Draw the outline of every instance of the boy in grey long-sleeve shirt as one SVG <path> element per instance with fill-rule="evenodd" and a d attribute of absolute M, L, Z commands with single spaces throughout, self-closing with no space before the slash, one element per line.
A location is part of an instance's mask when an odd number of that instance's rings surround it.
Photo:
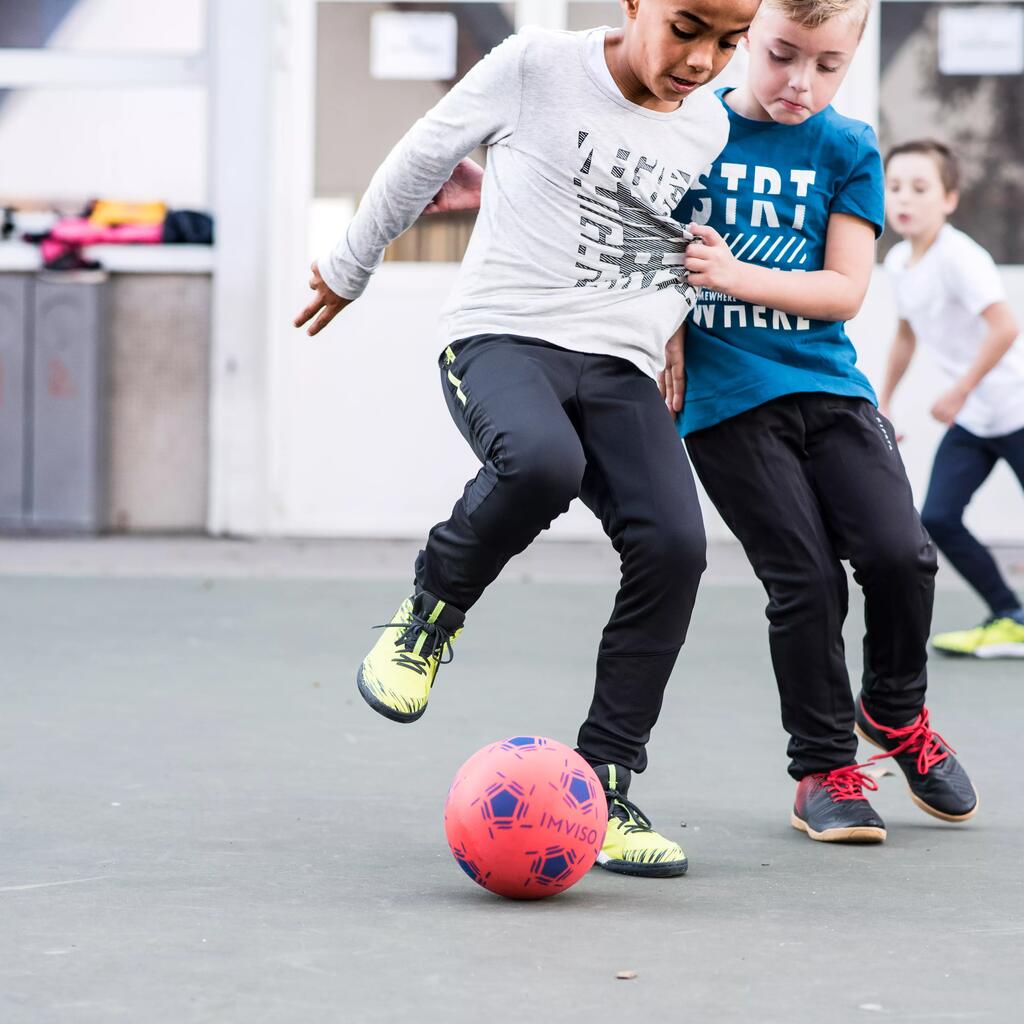
<path fill-rule="evenodd" d="M 679 845 L 659 835 L 627 796 L 631 773 L 646 768 L 646 746 L 689 621 L 704 558 L 703 526 L 690 472 L 654 380 L 667 341 L 695 303 L 682 263 L 687 237 L 670 212 L 725 144 L 728 120 L 713 94 L 698 89 L 724 67 L 757 7 L 757 0 L 623 0 L 625 28 L 576 33 L 525 30 L 497 47 L 406 135 L 377 172 L 343 241 L 313 268 L 314 301 L 295 319 L 315 333 L 362 293 L 386 246 L 414 222 L 463 158 L 480 145 L 489 147 L 480 214 L 453 294 L 445 309 L 440 375 L 451 416 L 483 464 L 446 521 L 434 527 L 416 564 L 415 591 L 400 607 L 358 671 L 359 690 L 372 708 L 394 721 L 410 722 L 422 716 L 439 665 L 463 625 L 465 614 L 504 567 L 579 496 L 598 515 L 622 561 L 622 583 L 599 649 L 595 695 L 577 745 L 603 782 L 609 802 L 609 827 L 599 864 L 624 874 L 682 875 L 688 863 Z M 423 460 L 413 459 L 411 473 L 430 471 Z M 528 643 L 513 627 L 509 638 Z"/>

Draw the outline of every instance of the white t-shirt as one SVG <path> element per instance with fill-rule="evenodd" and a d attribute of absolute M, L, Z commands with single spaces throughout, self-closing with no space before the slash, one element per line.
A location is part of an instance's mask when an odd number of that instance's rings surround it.
<path fill-rule="evenodd" d="M 934 243 L 917 263 L 908 267 L 912 248 L 908 241 L 899 242 L 889 253 L 884 264 L 894 283 L 899 318 L 908 321 L 917 339 L 933 351 L 942 369 L 957 380 L 963 376 L 976 358 L 989 328 L 980 314 L 992 304 L 1006 299 L 1005 290 L 992 256 L 967 235 L 948 224 L 942 228 Z M 1012 347 L 971 393 L 955 421 L 966 430 L 980 437 L 1002 436 L 1024 428 L 1024 347 L 1019 336 Z"/>
<path fill-rule="evenodd" d="M 454 291 L 443 311 L 446 341 L 490 332 L 535 337 L 570 350 L 623 357 L 653 377 L 663 366 L 665 343 L 692 308 L 696 297 L 681 266 L 686 233 L 671 215 L 684 193 L 725 146 L 729 119 L 714 93 L 705 87 L 688 96 L 676 111 L 658 113 L 624 99 L 611 75 L 603 52 L 607 27 L 577 34 L 532 28 L 508 38 L 481 61 L 401 140 L 374 176 L 344 239 L 317 265 L 326 284 L 338 294 L 352 299 L 363 292 L 387 245 L 413 224 L 460 160 L 480 145 L 489 147 L 479 215 Z"/>

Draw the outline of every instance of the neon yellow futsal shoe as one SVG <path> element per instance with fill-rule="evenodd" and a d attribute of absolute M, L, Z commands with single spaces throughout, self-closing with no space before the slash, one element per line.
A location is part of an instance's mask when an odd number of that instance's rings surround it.
<path fill-rule="evenodd" d="M 1024 625 L 1009 617 L 992 619 L 980 626 L 970 630 L 950 632 L 936 635 L 932 640 L 932 646 L 938 651 L 946 655 L 987 659 L 998 658 L 1024 658 Z"/>
<path fill-rule="evenodd" d="M 453 642 L 461 631 L 464 621 L 464 613 L 426 592 L 418 592 L 404 601 L 388 624 L 380 628 L 385 631 L 361 664 L 357 676 L 358 689 L 371 708 L 393 721 L 405 723 L 417 720 L 425 711 L 431 688 L 440 664 L 451 660 Z"/>
<path fill-rule="evenodd" d="M 609 819 L 605 841 L 596 863 L 606 870 L 623 874 L 651 877 L 672 877 L 684 874 L 688 866 L 686 855 L 680 846 L 654 831 L 650 821 L 642 811 L 627 798 L 631 775 L 629 770 L 621 766 L 611 764 L 594 767 L 595 772 L 604 787 L 609 809 Z"/>

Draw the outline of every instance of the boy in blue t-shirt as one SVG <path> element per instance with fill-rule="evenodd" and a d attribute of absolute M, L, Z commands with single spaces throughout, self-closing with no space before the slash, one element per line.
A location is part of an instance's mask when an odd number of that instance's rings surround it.
<path fill-rule="evenodd" d="M 842 324 L 860 308 L 873 267 L 875 239 L 883 227 L 884 178 L 874 133 L 868 125 L 843 117 L 830 106 L 863 32 L 871 0 L 765 0 L 748 34 L 750 58 L 747 84 L 718 94 L 730 117 L 730 140 L 699 188 L 687 193 L 674 215 L 704 243 L 690 246 L 686 260 L 690 282 L 704 289 L 685 334 L 686 401 L 682 403 L 682 346 L 679 337 L 667 348 L 666 388 L 694 467 L 710 497 L 743 546 L 769 597 L 770 647 L 789 741 L 790 774 L 799 781 L 791 823 L 816 840 L 881 842 L 886 828 L 862 792 L 878 786 L 856 765 L 857 732 L 898 760 L 918 806 L 943 820 L 962 821 L 976 813 L 977 797 L 969 778 L 940 736 L 931 729 L 925 704 L 926 664 L 937 556 L 919 519 L 890 424 L 880 413 Z M 842 559 L 849 559 L 864 593 L 866 628 L 862 693 L 853 703 L 841 635 L 849 599 Z"/>

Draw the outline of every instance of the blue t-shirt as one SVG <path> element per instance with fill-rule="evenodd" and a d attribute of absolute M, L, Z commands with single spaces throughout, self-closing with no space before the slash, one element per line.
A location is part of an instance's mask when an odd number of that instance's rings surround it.
<path fill-rule="evenodd" d="M 717 92 L 730 117 L 728 144 L 707 173 L 693 185 L 673 215 L 680 222 L 708 223 L 724 237 L 738 258 L 786 271 L 819 271 L 824 265 L 828 219 L 831 213 L 851 214 L 867 220 L 879 235 L 884 227 L 884 178 L 876 137 L 870 125 L 841 116 L 830 106 L 796 126 L 744 118 L 727 107 L 724 89 Z M 841 322 L 809 320 L 703 290 L 687 326 L 685 404 L 678 422 L 681 435 L 706 428 L 785 394 L 819 392 L 877 400 L 867 379 L 856 367 L 856 354 Z"/>

